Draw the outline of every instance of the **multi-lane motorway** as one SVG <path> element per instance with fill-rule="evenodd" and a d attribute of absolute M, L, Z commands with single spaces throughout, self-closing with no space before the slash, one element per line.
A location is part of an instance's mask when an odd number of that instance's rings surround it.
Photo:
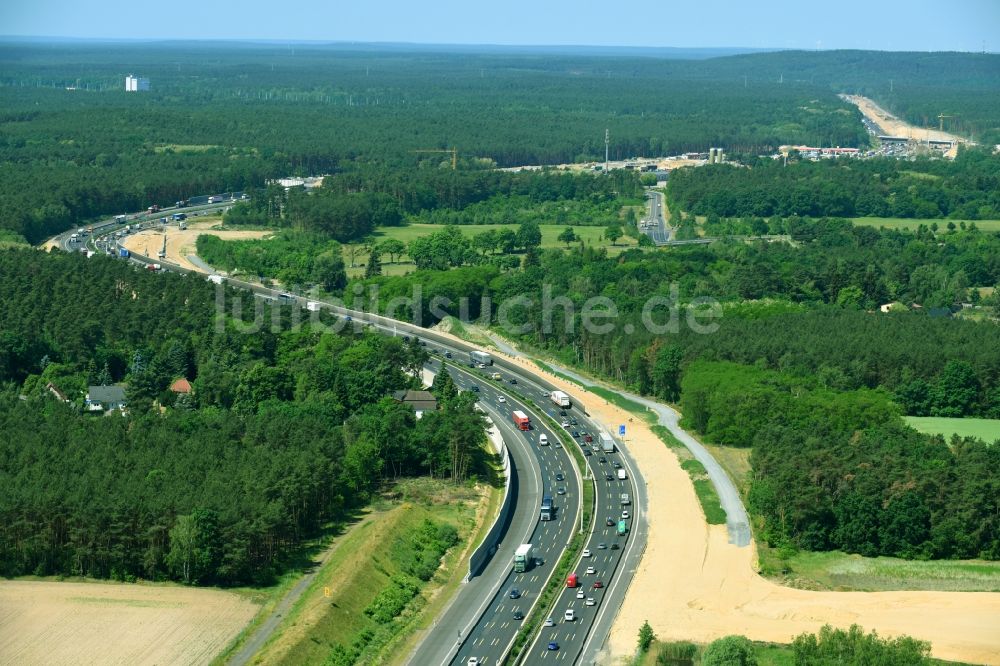
<path fill-rule="evenodd" d="M 647 218 L 647 225 L 641 231 L 647 234 L 656 245 L 666 244 L 671 241 L 672 229 L 667 224 L 663 215 L 664 209 L 664 198 L 663 193 L 651 190 L 647 190 L 647 198 L 649 202 L 649 214 Z"/>
<path fill-rule="evenodd" d="M 552 626 L 545 626 L 527 653 L 526 663 L 595 663 L 645 546 L 645 485 L 627 451 L 601 452 L 598 433 L 617 425 L 596 423 L 575 403 L 563 413 L 545 396 L 555 388 L 542 378 L 501 357 L 486 368 L 468 367 L 469 353 L 475 347 L 407 323 L 322 302 L 322 308 L 388 334 L 416 336 L 437 353 L 438 363 L 446 352 L 452 355 L 450 370 L 461 388 L 478 387 L 480 403 L 501 429 L 518 469 L 517 511 L 491 562 L 480 576 L 463 587 L 409 663 L 467 663 L 496 664 L 504 657 L 523 621 L 515 619 L 515 611 L 527 617 L 567 545 L 579 527 L 583 483 L 595 483 L 595 504 L 592 527 L 585 543 L 588 555 L 579 559 L 575 570 L 582 587 L 563 590 L 551 610 Z M 547 413 L 570 434 L 569 440 L 586 454 L 585 480 L 581 478 L 555 433 L 539 414 Z M 512 554 L 520 543 L 533 543 L 540 562 L 526 573 L 513 573 Z M 553 521 L 539 521 L 540 495 L 551 494 L 557 507 Z M 512 427 L 512 410 L 519 409 L 531 415 L 532 429 L 525 433 Z M 274 298 L 280 292 L 229 278 L 228 284 Z M 628 511 L 626 535 L 618 536 L 615 527 L 607 526 L 608 519 L 621 520 L 623 508 Z M 60 247 L 73 250 L 69 232 L 57 238 Z M 295 297 L 288 307 L 306 307 L 306 298 Z M 164 270 L 188 271 L 159 260 Z M 630 505 L 621 506 L 621 493 L 629 493 Z M 500 372 L 501 380 L 493 380 L 485 373 Z M 538 442 L 542 433 L 549 439 L 546 447 Z M 510 590 L 515 587 L 521 595 L 512 600 Z M 150 257 L 133 257 L 133 261 L 151 262 Z M 573 620 L 566 620 L 567 610 L 573 610 Z M 625 470 L 620 480 L 616 465 Z M 120 227 L 106 226 L 105 234 Z M 586 432 L 594 442 L 584 442 Z"/>

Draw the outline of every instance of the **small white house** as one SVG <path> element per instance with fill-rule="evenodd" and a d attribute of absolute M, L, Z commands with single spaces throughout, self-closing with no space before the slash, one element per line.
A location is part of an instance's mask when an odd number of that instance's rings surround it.
<path fill-rule="evenodd" d="M 115 410 L 125 411 L 126 405 L 126 396 L 124 387 L 117 385 L 110 386 L 89 386 L 85 401 L 85 409 L 90 412 L 109 412 Z"/>

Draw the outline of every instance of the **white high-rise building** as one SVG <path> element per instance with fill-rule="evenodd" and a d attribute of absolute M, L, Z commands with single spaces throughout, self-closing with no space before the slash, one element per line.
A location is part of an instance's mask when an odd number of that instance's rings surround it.
<path fill-rule="evenodd" d="M 150 83 L 148 78 L 135 77 L 131 74 L 125 77 L 125 90 L 130 92 L 143 91 L 150 91 Z"/>

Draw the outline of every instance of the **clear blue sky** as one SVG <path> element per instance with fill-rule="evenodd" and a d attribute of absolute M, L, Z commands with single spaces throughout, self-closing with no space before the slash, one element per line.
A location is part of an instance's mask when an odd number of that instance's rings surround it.
<path fill-rule="evenodd" d="M 722 46 L 837 49 L 1000 51 L 1000 0 L 601 0 L 324 0 L 281 2 L 259 0 L 0 0 L 0 35 L 100 38 L 180 39 L 249 39 L 476 44 L 718 47 Z"/>

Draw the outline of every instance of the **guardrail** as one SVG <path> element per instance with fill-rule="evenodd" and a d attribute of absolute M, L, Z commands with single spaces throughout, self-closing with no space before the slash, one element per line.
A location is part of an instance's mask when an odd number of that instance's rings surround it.
<path fill-rule="evenodd" d="M 514 512 L 517 486 L 517 472 L 505 442 L 498 453 L 502 456 L 506 475 L 503 503 L 493 524 L 483 541 L 472 554 L 469 561 L 469 572 L 465 579 L 466 582 L 472 578 L 479 575 L 497 551 L 497 545 L 502 539 L 506 532 Z M 498 427 L 493 423 L 492 427 L 497 428 L 498 437 L 503 441 Z"/>

